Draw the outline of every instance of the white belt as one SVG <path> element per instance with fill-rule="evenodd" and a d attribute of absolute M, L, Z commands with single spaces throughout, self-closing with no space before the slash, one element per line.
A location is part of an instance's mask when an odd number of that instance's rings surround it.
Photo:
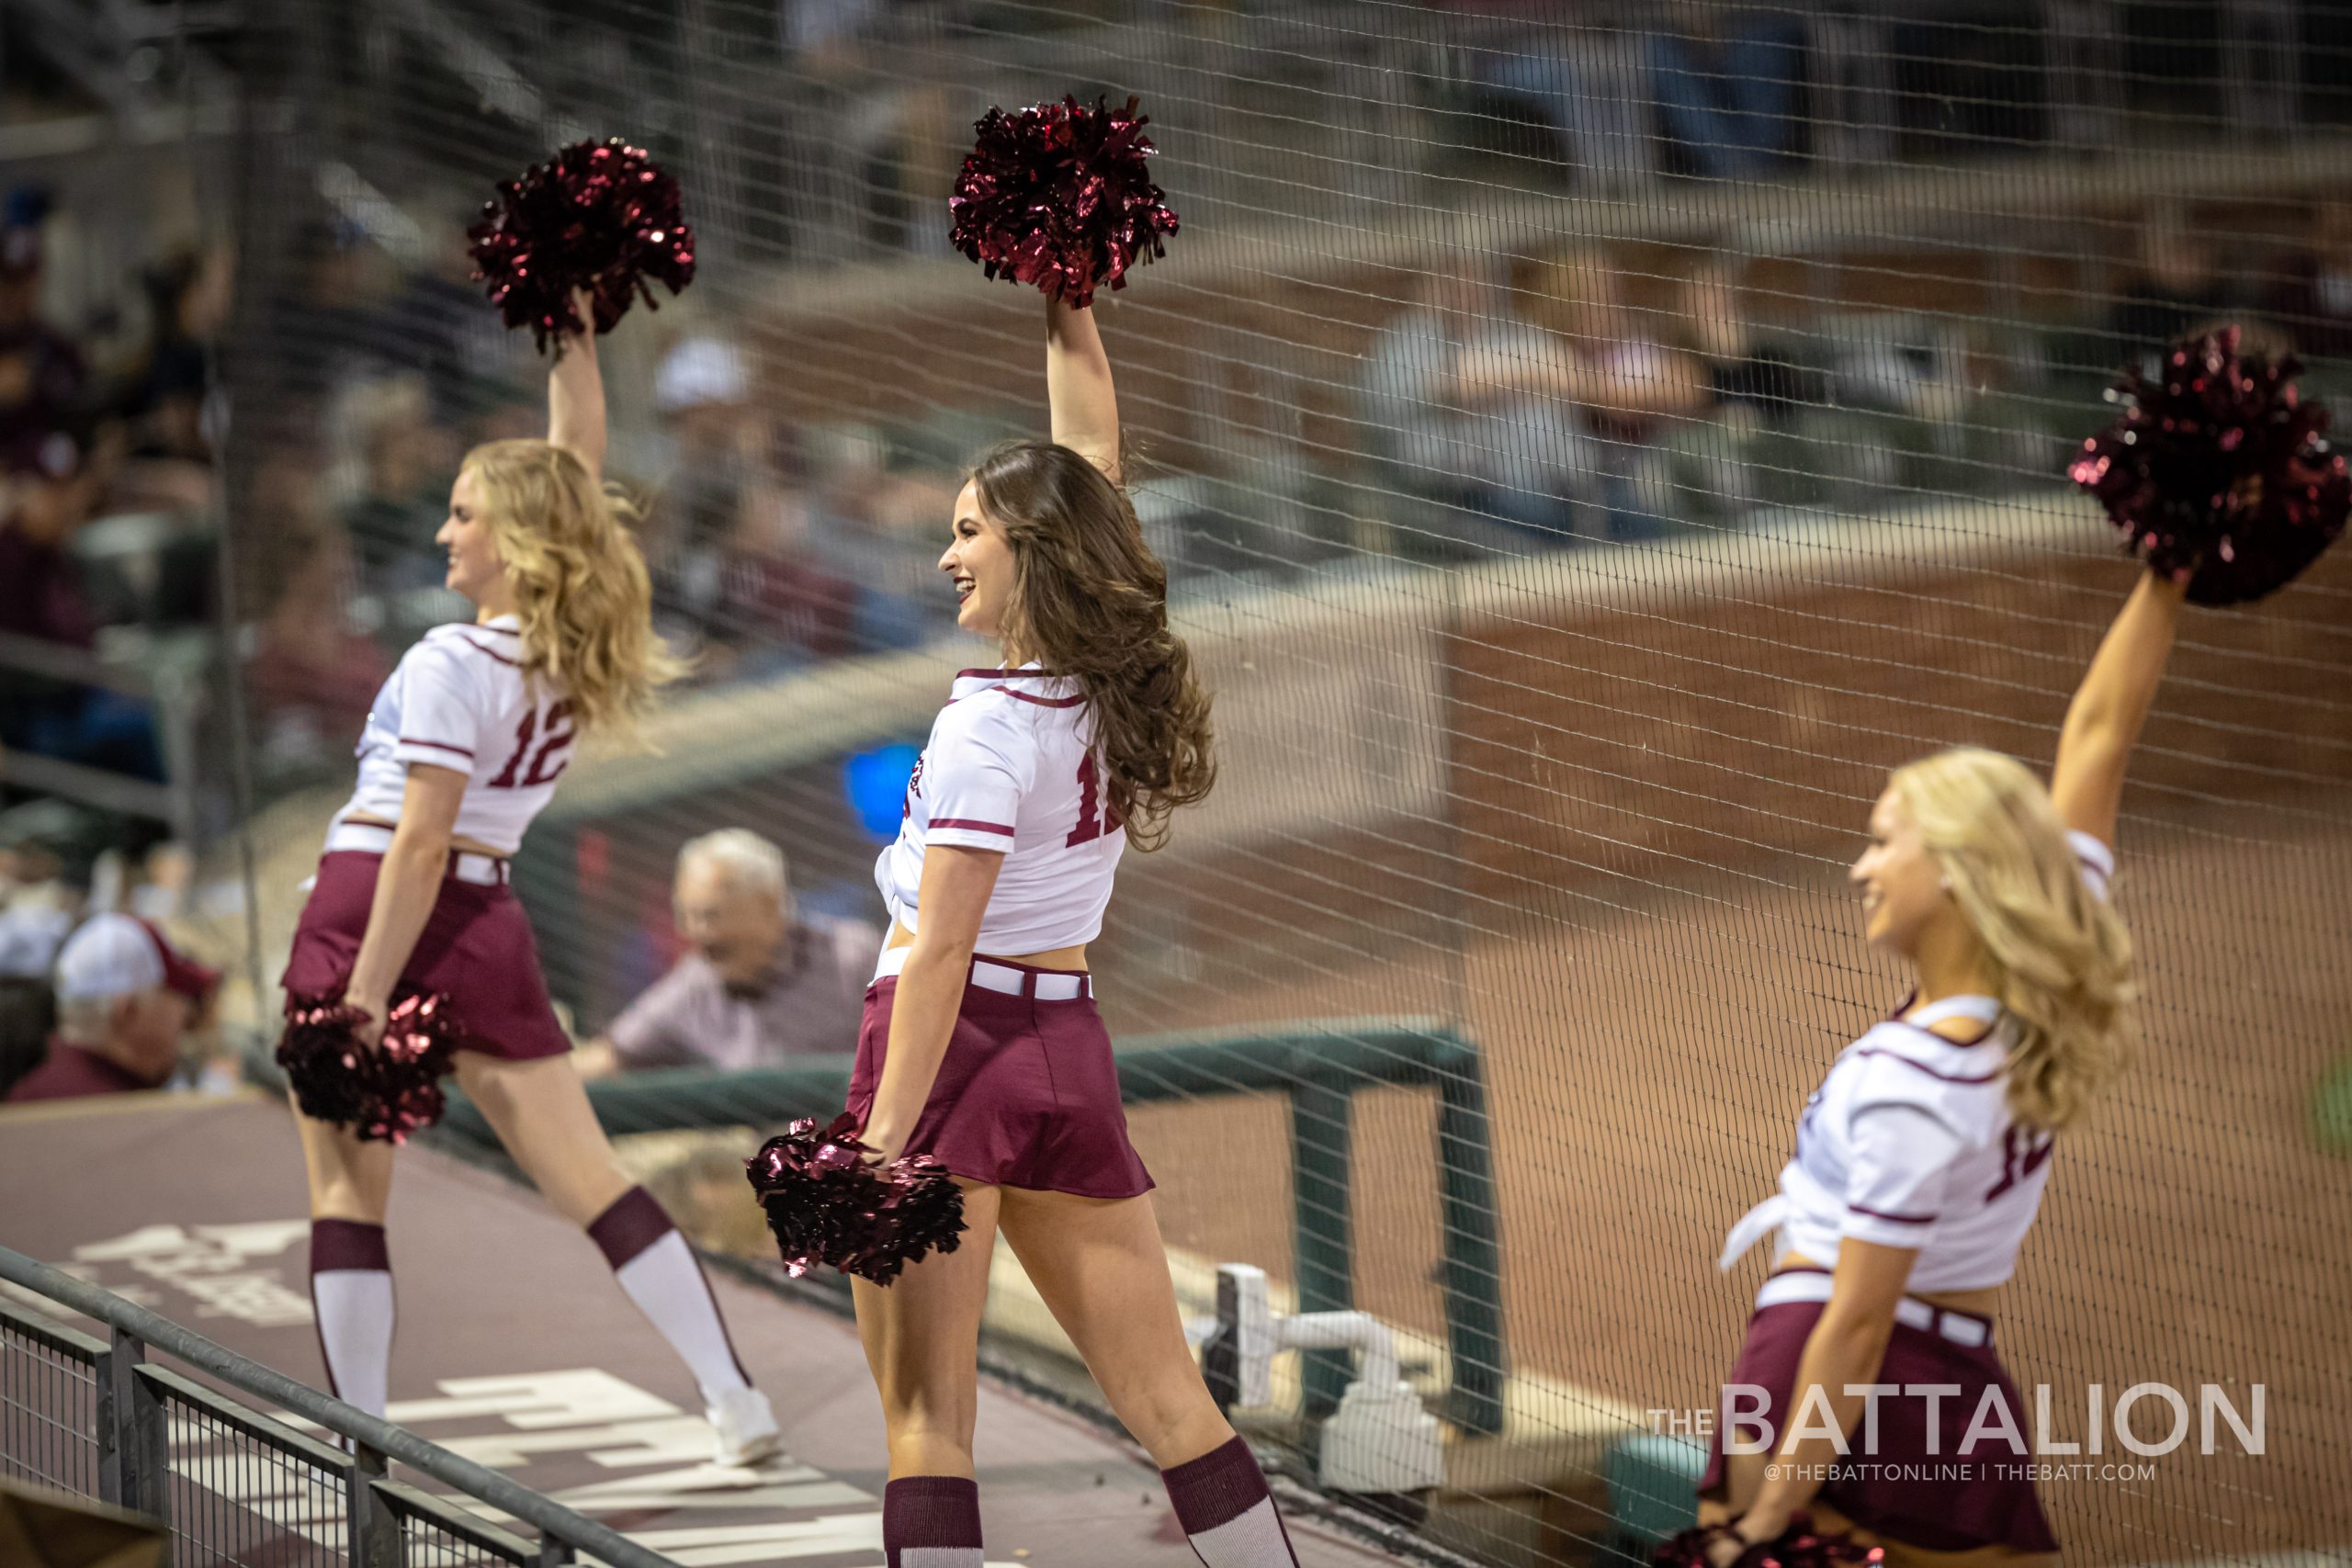
<path fill-rule="evenodd" d="M 1991 1321 L 1976 1314 L 1941 1308 L 1905 1295 L 1896 1303 L 1895 1321 L 1915 1329 L 1934 1333 L 1956 1344 L 1972 1348 L 1985 1346 L 1993 1336 Z M 1792 1303 L 1826 1303 L 1832 1297 L 1833 1279 L 1830 1274 L 1814 1270 L 1793 1270 L 1770 1276 L 1760 1289 L 1756 1302 L 1758 1308 Z"/>
<path fill-rule="evenodd" d="M 393 830 L 375 824 L 340 821 L 331 828 L 325 845 L 325 852 L 356 852 L 380 854 L 388 851 L 393 840 Z M 472 852 L 451 851 L 447 875 L 457 880 L 481 886 L 501 886 L 509 882 L 509 863 L 506 859 Z"/>
<path fill-rule="evenodd" d="M 1085 972 L 1046 970 L 977 957 L 970 964 L 969 985 L 1006 995 L 1029 997 L 1038 1000 L 1069 1000 L 1091 997 L 1091 975 Z M 912 950 L 910 945 L 883 950 L 874 977 L 877 979 L 900 974 Z"/>
<path fill-rule="evenodd" d="M 1791 1209 L 1786 1195 L 1777 1194 L 1755 1205 L 1735 1225 L 1729 1233 L 1717 1262 L 1718 1269 L 1727 1271 L 1758 1242 L 1783 1226 Z"/>

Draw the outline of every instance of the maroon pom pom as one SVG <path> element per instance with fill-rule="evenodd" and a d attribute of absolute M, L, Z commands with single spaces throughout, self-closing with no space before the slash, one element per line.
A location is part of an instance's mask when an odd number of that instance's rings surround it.
<path fill-rule="evenodd" d="M 603 142 L 582 141 L 564 147 L 547 164 L 531 165 L 519 179 L 499 183 L 497 198 L 484 205 L 483 220 L 468 231 L 477 272 L 510 328 L 529 325 L 542 352 L 552 336 L 584 331 L 571 297 L 576 288 L 591 294 L 594 331 L 607 333 L 637 298 L 658 309 L 648 278 L 661 280 L 674 296 L 690 284 L 695 273 L 694 237 L 683 219 L 679 183 L 654 164 L 644 151 L 614 138 Z"/>
<path fill-rule="evenodd" d="M 1862 1545 L 1849 1534 L 1815 1532 L 1808 1515 L 1797 1514 L 1781 1535 L 1771 1541 L 1744 1547 L 1732 1568 L 1872 1568 L 1884 1562 L 1883 1548 Z M 1732 1536 L 1726 1526 L 1686 1529 L 1659 1546 L 1651 1558 L 1653 1568 L 1715 1568 L 1708 1549 L 1713 1542 Z"/>
<path fill-rule="evenodd" d="M 750 1182 L 762 1201 L 786 1270 L 797 1278 L 820 1264 L 888 1286 L 906 1265 L 933 1251 L 955 1252 L 964 1227 L 961 1191 L 944 1168 L 927 1156 L 910 1156 L 880 1168 L 866 1164 L 854 1119 L 844 1112 L 820 1133 L 813 1118 L 794 1121 L 785 1135 L 770 1139 L 747 1165 Z"/>
<path fill-rule="evenodd" d="M 978 142 L 962 165 L 950 201 L 953 243 L 993 278 L 1003 276 L 1082 308 L 1091 303 L 1096 288 L 1124 288 L 1127 270 L 1164 254 L 1164 236 L 1176 232 L 1179 220 L 1150 177 L 1147 161 L 1153 151 L 1135 98 L 1115 110 L 1101 100 L 1091 109 L 1067 98 L 1010 113 L 993 107 L 976 125 Z"/>
<path fill-rule="evenodd" d="M 440 997 L 411 994 L 394 1002 L 380 1042 L 373 1049 L 362 1044 L 356 1032 L 366 1015 L 334 997 L 288 997 L 285 1030 L 276 1054 L 303 1112 L 314 1119 L 351 1126 L 363 1141 L 405 1142 L 410 1134 L 437 1122 L 447 1106 L 438 1081 L 448 1070 L 461 1032 L 450 1022 Z"/>
<path fill-rule="evenodd" d="M 2168 348 L 2157 380 L 2127 369 L 2108 395 L 2124 407 L 2113 426 L 2087 439 L 2068 468 L 2069 477 L 2098 497 L 2124 537 L 2126 551 L 2188 585 L 2188 598 L 2202 605 L 2228 604 L 2260 598 L 2296 578 L 2340 535 L 2352 510 L 2352 475 L 2326 438 L 2330 417 L 2324 407 L 2298 397 L 2295 356 L 2240 353 L 2240 330 L 2233 326 Z"/>

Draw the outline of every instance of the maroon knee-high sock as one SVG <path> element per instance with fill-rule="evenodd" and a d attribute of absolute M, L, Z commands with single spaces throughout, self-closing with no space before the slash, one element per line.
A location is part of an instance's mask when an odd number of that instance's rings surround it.
<path fill-rule="evenodd" d="M 1196 1555 L 1207 1568 L 1297 1568 L 1297 1561 L 1259 1464 L 1242 1438 L 1238 1436 L 1207 1454 L 1161 1472 L 1178 1520 Z"/>
<path fill-rule="evenodd" d="M 886 1568 L 982 1568 L 982 1537 L 976 1481 L 957 1477 L 917 1476 L 889 1481 L 886 1486 L 883 1511 L 883 1531 Z"/>

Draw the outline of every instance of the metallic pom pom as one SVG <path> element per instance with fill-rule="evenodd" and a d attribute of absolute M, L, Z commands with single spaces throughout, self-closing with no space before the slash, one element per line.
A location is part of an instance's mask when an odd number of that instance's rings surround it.
<path fill-rule="evenodd" d="M 961 1191 L 944 1167 L 927 1156 L 910 1156 L 879 1168 L 865 1163 L 854 1118 L 844 1112 L 820 1133 L 813 1118 L 794 1121 L 785 1135 L 773 1138 L 747 1163 L 749 1180 L 763 1203 L 786 1269 L 796 1279 L 821 1264 L 888 1286 L 905 1267 L 933 1250 L 955 1252 L 964 1227 Z"/>
<path fill-rule="evenodd" d="M 2086 440 L 2067 468 L 2069 478 L 2098 497 L 2123 537 L 2124 550 L 2186 584 L 2193 603 L 2216 606 L 2257 599 L 2293 581 L 2339 536 L 2352 509 L 2352 474 L 2326 437 L 2330 416 L 2324 405 L 2301 400 L 2293 379 L 2301 367 L 2295 356 L 2240 353 L 2241 330 L 2233 326 L 2171 346 L 2155 380 L 2127 369 L 2109 395 L 2124 408 L 2114 425 Z"/>
<path fill-rule="evenodd" d="M 303 1112 L 314 1119 L 350 1126 L 363 1141 L 405 1142 L 408 1136 L 437 1122 L 447 1107 L 438 1081 L 448 1070 L 462 1032 L 449 1021 L 440 997 L 410 993 L 392 1005 L 380 1043 L 372 1049 L 361 1043 L 356 1033 L 366 1015 L 335 997 L 288 997 L 285 1030 L 276 1054 Z"/>
<path fill-rule="evenodd" d="M 576 288 L 591 294 L 594 331 L 607 333 L 637 299 L 658 310 L 648 278 L 658 279 L 677 295 L 691 282 L 695 272 L 694 236 L 683 220 L 680 186 L 641 150 L 615 138 L 603 142 L 582 141 L 564 147 L 547 164 L 531 165 L 517 180 L 499 182 L 496 199 L 485 204 L 482 220 L 468 231 L 478 279 L 487 281 L 490 300 L 500 308 L 509 328 L 529 325 L 542 352 L 552 337 L 585 330 L 571 298 Z"/>
<path fill-rule="evenodd" d="M 1127 270 L 1164 254 L 1164 237 L 1176 231 L 1179 220 L 1150 177 L 1147 159 L 1154 151 L 1134 98 L 1116 110 L 1102 100 L 1091 108 L 1067 98 L 1011 113 L 993 107 L 976 125 L 978 141 L 962 164 L 951 199 L 951 242 L 994 278 L 1002 276 L 1079 307 L 1091 305 L 1096 288 L 1124 288 Z"/>
<path fill-rule="evenodd" d="M 1863 1545 L 1845 1533 L 1824 1534 L 1814 1529 L 1808 1515 L 1797 1514 L 1781 1535 L 1770 1542 L 1744 1547 L 1732 1568 L 1877 1568 L 1885 1560 L 1883 1547 Z M 1652 1568 L 1714 1568 L 1708 1548 L 1713 1542 L 1732 1536 L 1727 1527 L 1717 1526 L 1686 1529 L 1660 1545 L 1652 1555 Z"/>

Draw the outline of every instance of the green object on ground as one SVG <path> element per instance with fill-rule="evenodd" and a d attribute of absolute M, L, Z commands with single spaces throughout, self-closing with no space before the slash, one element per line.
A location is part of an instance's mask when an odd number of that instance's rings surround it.
<path fill-rule="evenodd" d="M 2340 1157 L 2352 1158 L 2352 1057 L 2347 1057 L 2323 1078 L 2313 1099 L 2312 1112 L 2314 1129 L 2323 1149 Z"/>
<path fill-rule="evenodd" d="M 1615 1534 L 1620 1543 L 1638 1543 L 1645 1551 L 1697 1523 L 1697 1487 L 1705 1469 L 1706 1450 L 1690 1439 L 1668 1436 L 1645 1436 L 1621 1440 L 1610 1450 L 1605 1464 L 1605 1476 Z"/>

